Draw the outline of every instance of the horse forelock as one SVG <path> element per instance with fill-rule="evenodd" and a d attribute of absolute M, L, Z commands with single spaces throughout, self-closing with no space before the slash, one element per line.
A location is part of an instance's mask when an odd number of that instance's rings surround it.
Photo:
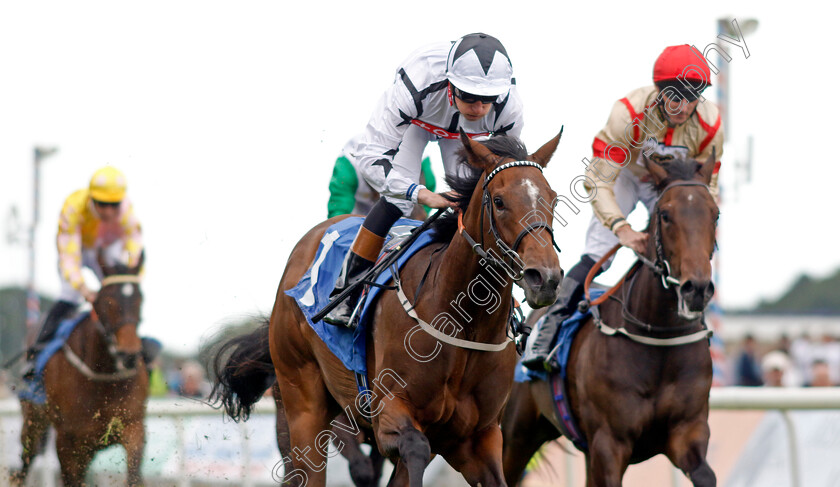
<path fill-rule="evenodd" d="M 701 165 L 699 162 L 693 159 L 673 159 L 659 163 L 666 171 L 668 175 L 666 178 L 654 186 L 659 194 L 670 184 L 677 181 L 689 181 L 694 180 Z"/>
<path fill-rule="evenodd" d="M 483 178 L 484 172 L 474 167 L 469 164 L 466 148 L 461 148 L 458 152 L 458 172 L 466 175 L 460 176 L 456 174 L 445 176 L 445 181 L 456 196 L 450 199 L 455 203 L 458 210 L 465 214 L 476 187 Z M 507 159 L 520 160 L 528 160 L 528 153 L 526 147 L 518 138 L 504 135 L 500 135 L 481 142 L 484 146 L 499 157 L 495 165 L 487 171 L 489 173 Z M 435 232 L 435 241 L 449 241 L 457 230 L 457 213 L 438 219 L 433 225 Z"/>

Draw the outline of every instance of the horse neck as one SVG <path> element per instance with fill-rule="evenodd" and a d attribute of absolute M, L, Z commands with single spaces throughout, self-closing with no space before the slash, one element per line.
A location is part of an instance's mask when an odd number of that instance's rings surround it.
<path fill-rule="evenodd" d="M 677 290 L 674 285 L 670 285 L 667 289 L 663 286 L 661 277 L 646 265 L 641 265 L 636 275 L 625 284 L 625 289 L 630 293 L 627 297 L 627 308 L 632 315 L 643 322 L 657 326 L 681 325 L 686 323 L 678 314 L 678 303 L 676 294 Z M 655 235 L 655 226 L 659 224 L 651 216 L 652 222 L 648 234 L 650 235 L 645 256 L 652 262 L 657 262 Z"/>
<path fill-rule="evenodd" d="M 107 347 L 107 343 L 102 335 L 99 331 L 93 317 L 89 316 L 80 323 L 68 342 L 74 353 L 92 370 L 96 372 L 104 372 L 113 370 L 113 359 L 109 353 Z"/>
<path fill-rule="evenodd" d="M 434 285 L 441 300 L 446 300 L 441 309 L 446 310 L 477 340 L 487 341 L 496 340 L 505 335 L 511 303 L 512 281 L 504 272 L 483 259 L 475 252 L 464 237 L 456 232 L 438 264 L 439 268 Z M 467 233 L 487 250 L 492 249 L 496 256 L 500 255 L 496 242 L 491 239 L 482 238 L 481 212 L 482 192 L 478 189 L 474 194 L 468 208 L 463 217 L 464 229 Z M 489 226 L 488 217 L 485 213 L 483 229 L 486 237 Z M 483 301 L 485 297 L 494 301 Z M 492 314 L 487 311 L 494 308 Z M 469 321 L 463 316 L 471 317 Z"/>

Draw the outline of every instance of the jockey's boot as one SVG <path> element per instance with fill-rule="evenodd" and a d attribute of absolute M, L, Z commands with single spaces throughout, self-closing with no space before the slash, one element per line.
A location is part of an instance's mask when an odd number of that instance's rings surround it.
<path fill-rule="evenodd" d="M 26 350 L 26 363 L 23 374 L 24 379 L 31 379 L 34 375 L 35 359 L 42 348 L 52 340 L 61 322 L 72 315 L 78 307 L 76 303 L 59 300 L 53 305 L 45 319 L 35 343 Z"/>
<path fill-rule="evenodd" d="M 542 319 L 538 321 L 531 333 L 534 337 L 529 337 L 522 360 L 522 364 L 529 369 L 536 371 L 545 371 L 554 372 L 558 367 L 555 357 L 550 356 L 553 341 L 560 324 L 573 314 L 583 296 L 585 279 L 591 268 L 595 265 L 595 261 L 585 254 L 578 263 L 572 267 L 562 282 L 557 300 L 549 309 Z"/>
<path fill-rule="evenodd" d="M 337 296 L 350 286 L 356 283 L 367 271 L 373 267 L 376 257 L 381 249 L 385 239 L 377 236 L 365 228 L 361 227 L 345 259 L 334 289 L 331 294 L 331 300 Z M 351 315 L 361 295 L 364 286 L 358 284 L 351 293 L 325 316 L 323 321 L 335 326 L 349 326 Z M 356 249 L 365 247 L 368 251 L 363 253 L 368 256 L 374 256 L 372 260 L 361 255 Z"/>
<path fill-rule="evenodd" d="M 554 338 L 561 323 L 574 313 L 574 306 L 571 298 L 582 285 L 569 277 L 565 277 L 562 282 L 558 299 L 549 309 L 547 313 L 537 322 L 526 345 L 522 360 L 522 364 L 529 369 L 536 371 L 554 371 L 557 367 L 555 360 L 549 356 Z"/>
<path fill-rule="evenodd" d="M 372 268 L 382 249 L 386 237 L 391 227 L 403 214 L 402 210 L 383 197 L 374 206 L 368 214 L 358 232 L 345 259 L 334 289 L 331 294 L 331 300 L 349 287 L 355 284 L 368 270 Z M 336 326 L 351 327 L 350 320 L 353 311 L 364 287 L 360 285 L 355 287 L 353 292 L 334 308 L 324 317 L 323 321 Z"/>

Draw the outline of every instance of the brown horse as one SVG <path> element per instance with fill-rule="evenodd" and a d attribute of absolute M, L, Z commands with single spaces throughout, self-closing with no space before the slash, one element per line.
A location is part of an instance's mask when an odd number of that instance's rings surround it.
<path fill-rule="evenodd" d="M 100 253 L 99 263 L 105 276 L 91 314 L 76 326 L 65 346 L 49 359 L 42 374 L 47 403 L 39 406 L 29 401 L 21 401 L 23 417 L 22 442 L 22 469 L 14 474 L 13 481 L 23 484 L 33 459 L 41 450 L 44 437 L 51 423 L 56 431 L 56 446 L 64 486 L 71 487 L 83 485 L 87 469 L 95 453 L 113 444 L 122 444 L 126 450 L 128 486 L 142 485 L 140 469 L 144 446 L 144 419 L 148 388 L 148 374 L 141 355 L 141 340 L 137 334 L 142 298 L 138 273 L 144 259 L 135 267 L 105 265 Z"/>
<path fill-rule="evenodd" d="M 517 138 L 499 137 L 480 144 L 463 136 L 466 160 L 480 171 L 470 180 L 448 178 L 458 197 L 459 218 L 442 218 L 435 230 L 442 241 L 427 246 L 412 257 L 399 273 L 399 282 L 414 303 L 413 315 L 439 325 L 425 327 L 407 313 L 396 291 L 384 290 L 376 305 L 367 341 L 367 368 L 373 384 L 369 403 L 358 397 L 355 378 L 316 335 L 293 299 L 284 292 L 295 286 L 312 263 L 325 230 L 341 217 L 326 221 L 309 231 L 293 250 L 280 284 L 270 322 L 270 350 L 288 424 L 289 444 L 285 482 L 305 482 L 309 486 L 325 486 L 326 446 L 333 438 L 329 422 L 344 410 L 348 415 L 347 430 L 372 429 L 380 452 L 397 463 L 389 485 L 419 487 L 431 454 L 441 454 L 472 486 L 503 486 L 500 416 L 512 384 L 516 353 L 508 338 L 512 283 L 521 285 L 532 308 L 553 303 L 563 274 L 552 245 L 551 206 L 556 196 L 541 173 L 559 143 L 559 135 L 530 156 Z M 217 382 L 222 401 L 233 418 L 249 412 L 255 398 L 252 391 L 265 388 L 265 372 L 255 372 L 229 361 L 225 377 Z M 416 292 L 423 280 L 427 284 Z"/>
<path fill-rule="evenodd" d="M 712 379 L 712 362 L 702 313 L 713 294 L 710 259 L 714 248 L 718 208 L 708 188 L 715 162 L 713 156 L 703 164 L 693 160 L 673 160 L 662 165 L 646 162 L 660 195 L 650 219 L 648 249 L 641 263 L 633 267 L 612 298 L 599 306 L 600 320 L 590 317 L 580 328 L 571 346 L 566 383 L 571 412 L 586 443 L 587 487 L 620 487 L 627 466 L 663 453 L 690 478 L 695 487 L 710 487 L 716 484 L 715 475 L 705 460 L 709 439 L 708 400 Z M 512 485 L 519 481 L 528 461 L 544 442 L 560 437 L 561 424 L 555 409 L 551 381 L 562 380 L 556 375 L 551 380 L 516 384 L 503 419 L 505 479 Z M 533 323 L 545 312 L 541 310 L 528 317 Z M 611 336 L 610 328 L 626 330 Z"/>

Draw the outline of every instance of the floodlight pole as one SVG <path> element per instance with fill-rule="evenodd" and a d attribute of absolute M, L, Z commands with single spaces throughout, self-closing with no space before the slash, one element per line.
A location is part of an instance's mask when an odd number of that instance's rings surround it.
<path fill-rule="evenodd" d="M 40 319 L 40 299 L 35 288 L 36 262 L 36 231 L 39 220 L 40 206 L 40 166 L 44 159 L 56 153 L 58 149 L 54 147 L 46 147 L 36 146 L 34 150 L 33 165 L 33 211 L 32 220 L 29 228 L 28 249 L 28 272 L 26 305 L 27 309 L 26 316 L 25 347 L 29 347 L 35 341 Z"/>

